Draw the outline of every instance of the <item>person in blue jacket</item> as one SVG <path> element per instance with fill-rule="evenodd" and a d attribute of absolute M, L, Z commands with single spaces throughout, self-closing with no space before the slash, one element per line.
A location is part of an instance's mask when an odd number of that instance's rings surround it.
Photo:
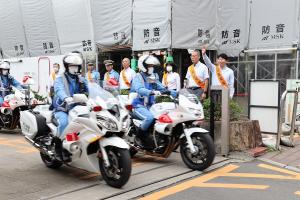
<path fill-rule="evenodd" d="M 134 109 L 133 112 L 134 115 L 143 121 L 138 131 L 137 136 L 140 142 L 139 143 L 146 149 L 153 149 L 153 142 L 149 135 L 147 131 L 153 124 L 154 118 L 153 114 L 149 110 L 151 106 L 155 103 L 155 96 L 161 95 L 161 92 L 170 94 L 175 97 L 177 96 L 177 92 L 167 90 L 158 79 L 158 75 L 154 72 L 154 68 L 160 66 L 159 60 L 155 57 L 151 55 L 145 55 L 140 57 L 138 63 L 138 67 L 140 71 L 135 77 L 132 81 L 131 89 L 130 93 L 136 93 L 139 95 L 133 100 L 132 104 Z"/>
<path fill-rule="evenodd" d="M 60 137 L 63 133 L 64 130 L 68 124 L 68 111 L 66 108 L 69 104 L 73 102 L 73 98 L 72 98 L 74 94 L 83 93 L 88 93 L 88 84 L 85 78 L 80 76 L 81 68 L 82 68 L 83 60 L 79 53 L 70 53 L 63 58 L 63 63 L 65 68 L 65 72 L 55 80 L 54 86 L 54 90 L 55 94 L 53 103 L 54 111 L 54 116 L 58 123 L 58 132 L 57 136 Z"/>
<path fill-rule="evenodd" d="M 10 63 L 7 61 L 5 61 L 0 64 L 0 89 L 1 94 L 0 99 L 0 104 L 1 106 L 4 100 L 4 97 L 12 93 L 12 86 L 16 87 L 18 89 L 23 89 L 21 84 L 12 76 L 10 74 Z"/>

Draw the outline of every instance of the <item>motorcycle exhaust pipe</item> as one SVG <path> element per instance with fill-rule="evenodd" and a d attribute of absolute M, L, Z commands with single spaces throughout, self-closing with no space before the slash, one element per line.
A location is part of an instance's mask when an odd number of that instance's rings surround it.
<path fill-rule="evenodd" d="M 31 139 L 26 136 L 25 135 L 25 139 L 31 144 L 38 150 L 42 153 L 50 156 L 53 156 L 53 153 L 49 151 L 45 148 L 44 148 L 35 142 Z"/>
<path fill-rule="evenodd" d="M 166 135 L 171 135 L 172 131 L 172 125 L 168 124 L 155 124 L 155 130 L 160 133 Z"/>
<path fill-rule="evenodd" d="M 0 111 L 2 114 L 6 115 L 10 115 L 11 113 L 11 109 L 2 107 Z"/>

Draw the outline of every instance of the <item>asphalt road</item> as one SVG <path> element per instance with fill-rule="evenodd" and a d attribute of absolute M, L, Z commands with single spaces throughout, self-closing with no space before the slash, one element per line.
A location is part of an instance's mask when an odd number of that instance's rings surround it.
<path fill-rule="evenodd" d="M 300 173 L 281 168 L 268 163 L 256 160 L 249 162 L 240 163 L 235 160 L 216 157 L 215 163 L 205 172 L 193 171 L 186 167 L 181 160 L 179 153 L 173 153 L 169 159 L 163 159 L 140 155 L 133 160 L 133 168 L 132 175 L 128 183 L 121 189 L 112 188 L 106 185 L 99 174 L 91 173 L 66 166 L 61 167 L 59 170 L 52 170 L 45 167 L 41 160 L 37 151 L 27 143 L 20 134 L 1 131 L 0 136 L 0 199 L 8 200 L 13 199 L 27 200 L 38 199 L 72 200 L 121 199 L 200 199 L 210 200 L 231 199 L 248 200 L 252 199 L 277 200 L 286 199 L 291 200 L 296 199 L 300 199 Z"/>

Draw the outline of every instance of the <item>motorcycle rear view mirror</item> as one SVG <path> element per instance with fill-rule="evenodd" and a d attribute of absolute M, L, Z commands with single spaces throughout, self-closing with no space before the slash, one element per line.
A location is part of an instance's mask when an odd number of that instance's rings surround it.
<path fill-rule="evenodd" d="M 27 75 L 26 75 L 23 77 L 22 84 L 26 86 L 34 85 L 35 84 L 34 80 L 31 76 Z"/>

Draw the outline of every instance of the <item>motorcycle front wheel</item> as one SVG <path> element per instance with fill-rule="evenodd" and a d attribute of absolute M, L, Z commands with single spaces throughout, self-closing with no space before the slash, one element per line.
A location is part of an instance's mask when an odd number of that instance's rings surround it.
<path fill-rule="evenodd" d="M 99 158 L 99 165 L 101 174 L 106 183 L 111 186 L 116 188 L 120 188 L 124 185 L 126 184 L 130 177 L 131 173 L 131 168 L 132 166 L 130 154 L 128 149 L 123 149 L 115 147 L 109 146 L 105 147 L 105 148 L 108 158 L 110 165 L 111 166 L 105 166 L 104 160 L 101 158 Z"/>
<path fill-rule="evenodd" d="M 215 155 L 215 150 L 214 143 L 210 135 L 205 133 L 193 133 L 191 137 L 193 143 L 197 151 L 196 153 L 192 154 L 188 145 L 186 138 L 183 138 L 180 145 L 180 152 L 183 162 L 190 168 L 194 170 L 199 170 L 201 171 L 209 167 L 212 163 L 214 159 Z"/>

